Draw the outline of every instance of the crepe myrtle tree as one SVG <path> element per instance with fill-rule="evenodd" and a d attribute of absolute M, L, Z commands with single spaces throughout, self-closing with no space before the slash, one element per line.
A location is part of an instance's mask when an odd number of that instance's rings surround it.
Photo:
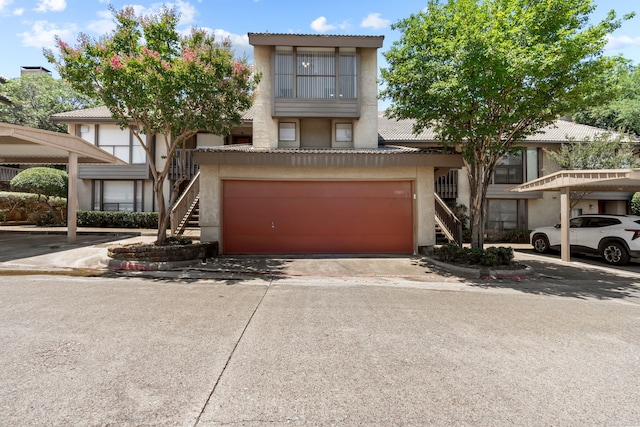
<path fill-rule="evenodd" d="M 393 102 L 386 112 L 389 118 L 415 120 L 415 133 L 432 126 L 445 145 L 458 147 L 462 153 L 470 184 L 470 222 L 472 247 L 482 248 L 484 244 L 484 224 L 487 188 L 497 163 L 519 141 L 554 122 L 560 114 L 575 111 L 584 105 L 596 105 L 612 97 L 611 88 L 604 84 L 620 59 L 602 56 L 608 34 L 620 27 L 622 22 L 612 10 L 604 20 L 596 24 L 589 23 L 588 18 L 595 8 L 591 0 L 452 0 L 444 1 L 428 0 L 426 8 L 395 24 L 393 28 L 400 31 L 400 37 L 384 55 L 389 66 L 381 71 L 384 87 L 381 96 Z"/>
<path fill-rule="evenodd" d="M 253 73 L 246 60 L 235 59 L 229 41 L 216 42 L 213 35 L 202 29 L 193 29 L 186 35 L 177 30 L 179 16 L 174 9 L 164 8 L 156 14 L 137 16 L 131 6 L 118 11 L 111 7 L 116 23 L 115 31 L 96 40 L 81 33 L 75 47 L 57 38 L 56 56 L 52 50 L 45 50 L 45 56 L 56 68 L 62 78 L 78 91 L 99 98 L 108 108 L 122 129 L 128 128 L 145 150 L 154 181 L 154 188 L 159 216 L 158 223 L 157 244 L 165 244 L 170 219 L 169 210 L 179 195 L 180 184 L 186 179 L 185 174 L 172 185 L 169 201 L 165 200 L 163 189 L 170 168 L 171 160 L 184 145 L 185 141 L 200 131 L 221 135 L 229 134 L 233 125 L 240 123 L 242 112 L 251 107 L 254 90 L 261 76 Z M 160 167 L 154 157 L 157 134 L 164 148 L 168 160 Z"/>

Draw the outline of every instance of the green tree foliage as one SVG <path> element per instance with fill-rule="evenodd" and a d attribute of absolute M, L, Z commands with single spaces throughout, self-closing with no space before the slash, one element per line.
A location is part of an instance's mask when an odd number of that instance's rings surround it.
<path fill-rule="evenodd" d="M 633 196 L 631 200 L 631 214 L 636 215 L 640 215 L 640 192 L 636 192 Z"/>
<path fill-rule="evenodd" d="M 616 86 L 619 90 L 619 96 L 600 106 L 589 106 L 574 113 L 572 117 L 576 122 L 610 130 L 628 133 L 640 136 L 640 68 L 633 66 L 626 62 L 620 66 L 618 70 L 610 79 L 607 83 L 608 86 Z"/>
<path fill-rule="evenodd" d="M 563 169 L 574 170 L 609 169 L 623 169 L 640 167 L 640 157 L 638 157 L 636 144 L 628 139 L 625 135 L 619 134 L 614 136 L 610 133 L 599 134 L 592 140 L 588 137 L 581 141 L 570 140 L 566 143 L 562 144 L 559 151 L 545 150 L 549 158 L 556 163 Z"/>
<path fill-rule="evenodd" d="M 55 79 L 47 74 L 32 74 L 9 80 L 4 84 L 0 86 L 0 93 L 10 100 L 11 104 L 0 104 L 0 121 L 19 125 L 60 132 L 66 132 L 66 125 L 55 124 L 51 120 L 52 114 L 73 110 L 92 107 L 98 105 L 98 101 L 89 96 L 83 95 L 71 88 L 67 83 L 60 79 Z"/>
<path fill-rule="evenodd" d="M 561 145 L 560 151 L 552 151 L 545 149 L 548 157 L 563 169 L 572 170 L 615 169 L 640 168 L 640 158 L 638 154 L 638 146 L 623 134 L 602 133 L 597 135 L 593 140 L 586 138 L 581 141 L 573 140 Z M 590 192 L 571 192 L 572 208 L 576 206 Z"/>
<path fill-rule="evenodd" d="M 159 149 L 166 152 L 170 160 L 188 139 L 201 130 L 219 135 L 229 134 L 233 125 L 240 123 L 241 113 L 251 107 L 253 91 L 259 79 L 244 60 L 234 59 L 230 43 L 226 40 L 219 43 L 205 30 L 193 29 L 186 36 L 177 30 L 178 16 L 174 9 L 165 9 L 154 15 L 136 16 L 132 8 L 128 7 L 118 11 L 112 9 L 116 22 L 114 32 L 95 41 L 82 33 L 77 47 L 72 47 L 58 38 L 58 57 L 51 50 L 44 53 L 56 67 L 60 74 L 76 90 L 99 98 L 109 109 L 122 128 L 129 128 L 146 151 L 154 179 L 154 187 L 159 215 L 157 244 L 166 242 L 166 232 L 170 218 L 168 210 L 177 198 L 182 179 L 174 183 L 168 203 L 165 199 L 163 188 L 171 164 L 167 160 L 163 168 L 156 165 L 154 155 L 155 135 L 161 135 Z"/>
<path fill-rule="evenodd" d="M 432 126 L 445 144 L 460 147 L 469 176 L 471 242 L 473 247 L 483 248 L 487 187 L 498 160 L 518 142 L 554 121 L 560 113 L 575 111 L 582 105 L 596 105 L 611 97 L 603 83 L 616 65 L 616 59 L 602 56 L 607 35 L 622 25 L 612 10 L 601 23 L 588 25 L 588 17 L 595 7 L 590 0 L 549 0 L 542 2 L 526 0 L 451 0 L 444 2 L 429 0 L 425 9 L 393 25 L 401 32 L 401 37 L 385 55 L 389 67 L 381 71 L 385 87 L 381 96 L 393 102 L 386 115 L 398 119 L 414 119 L 416 132 Z"/>
<path fill-rule="evenodd" d="M 11 181 L 11 186 L 15 189 L 24 192 L 34 193 L 44 197 L 49 197 L 53 196 L 60 197 L 67 197 L 68 181 L 68 176 L 66 172 L 62 170 L 46 167 L 34 167 L 25 170 L 17 174 Z"/>

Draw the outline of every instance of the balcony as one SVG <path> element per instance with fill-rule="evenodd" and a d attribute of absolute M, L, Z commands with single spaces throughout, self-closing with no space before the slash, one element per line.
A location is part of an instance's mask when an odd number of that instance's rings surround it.
<path fill-rule="evenodd" d="M 194 150 L 192 149 L 184 149 L 176 152 L 171 160 L 168 176 L 170 180 L 177 180 L 182 177 L 181 168 L 183 155 L 184 157 L 184 166 L 185 164 L 184 174 L 188 182 L 199 172 L 199 166 L 194 163 L 192 154 Z"/>

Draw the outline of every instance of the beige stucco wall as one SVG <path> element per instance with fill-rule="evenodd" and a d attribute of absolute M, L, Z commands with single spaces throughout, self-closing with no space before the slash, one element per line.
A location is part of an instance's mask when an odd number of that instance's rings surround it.
<path fill-rule="evenodd" d="M 377 61 L 377 49 L 369 48 L 360 50 L 360 80 L 359 84 L 360 118 L 354 121 L 354 148 L 377 148 L 378 144 L 378 93 L 377 74 L 378 70 Z"/>
<path fill-rule="evenodd" d="M 356 119 L 339 119 L 340 122 L 353 122 L 353 142 L 348 144 L 335 143 L 334 138 L 334 127 L 336 120 L 332 120 L 332 148 L 377 148 L 378 144 L 377 117 L 378 113 L 377 74 L 378 70 L 377 59 L 377 48 L 362 48 L 360 52 L 360 67 L 358 93 L 360 105 L 360 117 Z M 273 80 L 271 62 L 272 51 L 270 46 L 254 46 L 254 63 L 257 71 L 262 73 L 261 81 L 257 89 L 253 107 L 254 111 L 253 128 L 253 146 L 260 148 L 278 148 L 278 121 L 297 123 L 296 141 L 280 143 L 281 147 L 292 148 L 300 147 L 300 122 L 295 118 L 287 118 L 273 119 L 272 114 L 273 91 L 272 84 Z"/>
<path fill-rule="evenodd" d="M 217 241 L 222 244 L 221 236 L 222 224 L 221 216 L 222 202 L 222 180 L 229 179 L 284 180 L 282 179 L 299 181 L 310 180 L 344 181 L 351 180 L 404 180 L 414 182 L 415 199 L 414 204 L 414 250 L 418 251 L 418 247 L 435 245 L 435 210 L 433 194 L 434 188 L 434 168 L 426 167 L 421 168 L 409 167 L 379 168 L 374 171 L 370 168 L 280 167 L 266 167 L 201 165 L 201 198 L 200 221 L 202 241 Z"/>
<path fill-rule="evenodd" d="M 260 148 L 277 148 L 278 140 L 278 129 L 277 120 L 272 118 L 272 99 L 273 95 L 271 63 L 271 46 L 254 46 L 254 64 L 257 72 L 262 73 L 261 80 L 256 91 L 256 95 L 253 106 L 254 111 L 253 126 L 253 146 Z"/>

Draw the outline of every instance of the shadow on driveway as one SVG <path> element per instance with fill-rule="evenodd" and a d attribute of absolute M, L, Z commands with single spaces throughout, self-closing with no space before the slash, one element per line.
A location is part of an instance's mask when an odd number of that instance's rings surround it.
<path fill-rule="evenodd" d="M 43 255 L 85 247 L 94 246 L 100 244 L 124 239 L 125 238 L 137 235 L 136 233 L 127 234 L 121 233 L 101 233 L 77 234 L 77 244 L 67 244 L 67 238 L 66 231 L 58 233 L 48 233 L 9 231 L 0 231 L 0 262 L 4 262 Z"/>
<path fill-rule="evenodd" d="M 622 267 L 610 267 L 600 260 L 592 257 L 572 255 L 572 261 L 568 263 L 562 261 L 554 255 L 544 256 L 535 253 L 531 250 L 516 250 L 515 260 L 532 268 L 536 275 L 519 281 L 515 280 L 470 280 L 473 286 L 490 289 L 514 289 L 525 293 L 585 299 L 589 298 L 602 300 L 627 298 L 640 303 L 640 265 L 635 263 Z"/>

